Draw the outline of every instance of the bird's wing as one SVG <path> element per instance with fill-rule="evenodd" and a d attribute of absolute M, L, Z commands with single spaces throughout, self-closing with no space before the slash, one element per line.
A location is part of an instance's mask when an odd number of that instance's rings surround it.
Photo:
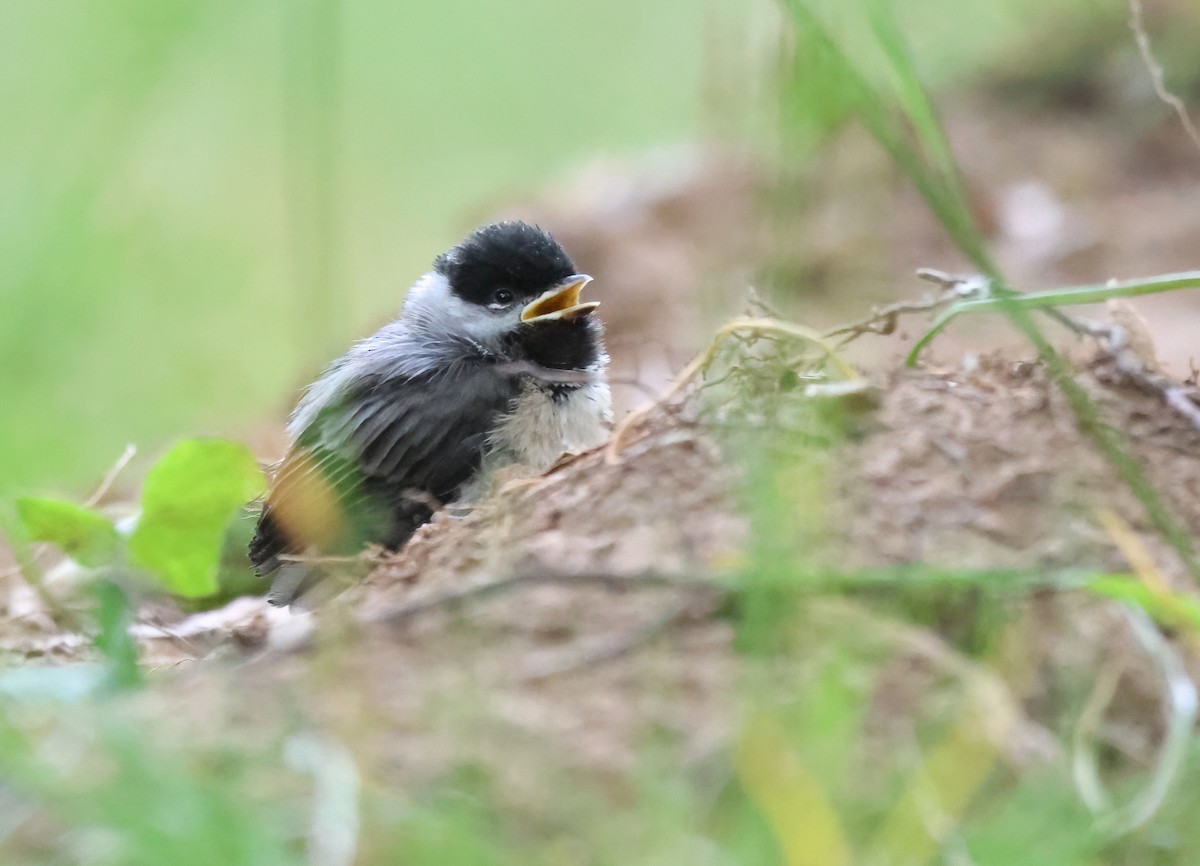
<path fill-rule="evenodd" d="M 516 394 L 517 380 L 489 364 L 460 364 L 432 374 L 415 377 L 362 376 L 319 410 L 296 440 L 276 474 L 249 551 L 251 560 L 260 575 L 278 568 L 280 554 L 315 548 L 325 553 L 356 552 L 367 541 L 396 547 L 442 503 L 451 499 L 478 468 L 491 430 Z"/>

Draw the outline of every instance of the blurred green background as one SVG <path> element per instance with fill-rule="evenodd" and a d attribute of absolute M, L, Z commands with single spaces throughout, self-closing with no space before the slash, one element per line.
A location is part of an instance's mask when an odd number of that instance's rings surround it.
<path fill-rule="evenodd" d="M 518 4 L 338 2 L 330 0 L 31 1 L 0 2 L 0 98 L 7 115 L 0 132 L 0 419 L 0 491 L 79 485 L 100 477 L 128 442 L 155 449 L 172 436 L 198 432 L 242 434 L 254 420 L 284 414 L 299 386 L 350 339 L 388 316 L 432 257 L 501 200 L 590 155 L 697 137 L 703 126 L 702 63 L 716 31 L 734 44 L 770 6 L 755 0 L 615 0 L 603 3 L 532 0 Z"/>
<path fill-rule="evenodd" d="M 243 438 L 265 419 L 282 419 L 300 387 L 351 340 L 387 318 L 434 255 L 513 198 L 590 157 L 713 136 L 771 144 L 775 119 L 772 89 L 787 31 L 772 0 L 612 0 L 602 3 L 531 0 L 517 4 L 373 2 L 369 0 L 174 0 L 160 3 L 143 0 L 0 0 L 0 225 L 0 494 L 85 486 L 101 476 L 130 441 L 150 453 L 181 434 L 214 433 Z M 913 0 L 897 5 L 929 83 L 945 94 L 982 79 L 1025 81 L 1026 96 L 1106 62 L 1112 45 L 1131 56 L 1124 4 L 1084 0 L 959 3 Z M 823 2 L 827 16 L 850 45 L 869 36 L 860 4 Z M 827 122 L 820 82 L 791 82 L 806 116 Z M 1186 30 L 1159 27 L 1173 74 L 1188 55 Z M 1160 20 L 1175 21 L 1184 5 L 1162 0 Z"/>

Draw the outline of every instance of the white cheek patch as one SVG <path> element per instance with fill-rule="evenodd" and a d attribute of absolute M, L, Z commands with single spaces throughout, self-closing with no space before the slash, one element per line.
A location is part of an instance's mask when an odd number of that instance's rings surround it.
<path fill-rule="evenodd" d="M 404 305 L 404 316 L 434 334 L 461 337 L 486 346 L 494 345 L 502 335 L 519 325 L 520 308 L 516 307 L 499 313 L 465 301 L 453 293 L 445 276 L 432 271 L 422 276 L 410 290 Z"/>

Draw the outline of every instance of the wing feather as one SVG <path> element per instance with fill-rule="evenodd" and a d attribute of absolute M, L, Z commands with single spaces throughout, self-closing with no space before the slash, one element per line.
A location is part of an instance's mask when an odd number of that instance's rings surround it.
<path fill-rule="evenodd" d="M 353 552 L 369 541 L 397 547 L 431 514 L 430 501 L 449 502 L 478 469 L 491 430 L 517 394 L 517 378 L 489 363 L 460 364 L 430 375 L 410 377 L 363 376 L 352 382 L 316 413 L 301 432 L 277 472 L 251 547 L 251 559 L 260 574 L 268 574 L 280 566 L 279 555 L 315 547 L 326 553 Z"/>

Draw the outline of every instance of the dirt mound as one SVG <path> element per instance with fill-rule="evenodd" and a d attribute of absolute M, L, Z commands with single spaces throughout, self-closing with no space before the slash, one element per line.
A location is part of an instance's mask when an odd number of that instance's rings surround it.
<path fill-rule="evenodd" d="M 1097 516 L 1100 508 L 1114 512 L 1144 536 L 1160 567 L 1186 585 L 1184 567 L 1159 539 L 1143 506 L 1081 428 L 1074 413 L 1042 365 L 989 356 L 969 371 L 904 371 L 893 374 L 883 392 L 876 432 L 848 449 L 840 486 L 851 545 L 867 564 L 919 562 L 957 568 L 983 567 L 1120 569 L 1126 567 Z M 1082 368 L 1077 380 L 1100 411 L 1098 421 L 1119 432 L 1166 508 L 1194 538 L 1200 531 L 1200 433 L 1159 398 L 1118 381 L 1103 364 Z"/>
<path fill-rule="evenodd" d="M 138 699 L 153 713 L 241 737 L 280 727 L 300 707 L 307 724 L 334 732 L 384 778 L 429 782 L 462 765 L 486 767 L 505 795 L 533 810 L 551 807 L 545 773 L 583 771 L 624 787 L 652 739 L 676 766 L 707 767 L 709 757 L 726 756 L 740 729 L 738 691 L 766 661 L 743 652 L 726 606 L 740 603 L 735 579 L 739 564 L 755 558 L 739 469 L 746 462 L 713 430 L 711 391 L 694 391 L 676 403 L 657 407 L 630 429 L 616 461 L 604 448 L 564 460 L 543 477 L 499 479 L 491 495 L 468 513 L 441 513 L 400 552 L 382 560 L 365 582 L 308 615 L 295 616 L 245 598 L 223 610 L 185 617 L 163 616 L 135 627 L 145 663 L 158 672 L 155 687 Z M 831 487 L 824 540 L 847 569 L 916 564 L 954 570 L 1012 568 L 1033 572 L 1128 569 L 1098 514 L 1100 506 L 1119 516 L 1147 546 L 1164 576 L 1185 587 L 1186 569 L 1109 463 L 1096 450 L 1042 365 L 991 357 L 963 369 L 898 371 L 877 386 L 875 407 L 855 410 L 854 434 L 827 454 Z M 1161 738 L 1160 679 L 1114 608 L 1076 594 L 1013 594 L 1028 633 L 1019 643 L 1024 674 L 1004 683 L 954 649 L 954 628 L 940 634 L 884 617 L 854 598 L 818 594 L 789 614 L 816 658 L 827 640 L 879 646 L 888 661 L 875 681 L 867 732 L 880 750 L 906 733 L 895 728 L 949 682 L 983 675 L 1007 725 L 996 736 L 1012 766 L 1061 748 L 1047 732 L 1062 709 L 1063 683 L 1085 682 L 1120 658 L 1105 717 L 1129 754 L 1152 755 Z M 1124 433 L 1166 508 L 1190 535 L 1200 531 L 1198 432 L 1157 397 L 1120 383 L 1104 364 L 1077 371 L 1103 422 Z M 780 696 L 799 693 L 811 656 L 792 647 L 774 671 Z M 45 634 L 26 644 L 31 653 L 45 654 Z M 234 664 L 189 663 L 218 656 Z M 778 401 L 805 399 L 793 388 Z"/>
<path fill-rule="evenodd" d="M 363 747 L 374 760 L 409 777 L 434 777 L 456 763 L 479 762 L 506 775 L 510 792 L 530 784 L 520 771 L 554 756 L 555 765 L 606 772 L 631 770 L 647 736 L 672 743 L 686 762 L 725 748 L 737 727 L 733 696 L 748 659 L 734 650 L 734 632 L 719 614 L 726 587 L 719 578 L 748 536 L 731 462 L 699 422 L 694 400 L 652 413 L 637 427 L 615 465 L 602 449 L 566 460 L 542 478 L 502 480 L 489 499 L 466 515 L 443 514 L 421 531 L 403 551 L 383 561 L 365 583 L 318 611 L 317 642 L 331 648 L 320 676 L 323 711 L 331 725 L 378 732 Z M 1166 572 L 1182 580 L 1184 569 L 1157 538 L 1139 503 L 1095 450 L 1041 365 L 989 357 L 968 371 L 900 371 L 883 386 L 866 435 L 841 447 L 836 458 L 837 497 L 827 505 L 839 531 L 830 538 L 849 562 L 862 566 L 922 563 L 950 568 L 1126 569 L 1096 515 L 1100 504 L 1121 516 L 1146 542 Z M 1040 605 L 1029 597 L 1037 638 L 1027 647 L 1043 670 L 1039 688 L 1012 697 L 1017 720 L 1006 744 L 1009 757 L 1053 747 L 1031 718 L 1050 723 L 1043 702 L 1057 670 L 1086 671 L 1116 651 L 1126 657 L 1127 678 L 1112 704 L 1124 708 L 1142 750 L 1152 750 L 1158 724 L 1136 726 L 1156 704 L 1156 677 L 1138 667 L 1136 650 L 1111 611 L 1080 599 Z M 1200 435 L 1157 399 L 1083 369 L 1079 378 L 1102 411 L 1103 421 L 1125 431 L 1168 507 L 1193 533 L 1200 529 L 1200 466 L 1193 458 Z M 268 652 L 239 674 L 239 688 L 260 702 L 311 673 L 304 654 Z M 897 702 L 913 698 L 912 666 L 897 660 L 894 675 L 880 680 L 879 720 L 898 715 Z M 824 600 L 813 607 L 813 630 L 859 616 Z M 925 636 L 899 656 L 948 653 Z"/>

